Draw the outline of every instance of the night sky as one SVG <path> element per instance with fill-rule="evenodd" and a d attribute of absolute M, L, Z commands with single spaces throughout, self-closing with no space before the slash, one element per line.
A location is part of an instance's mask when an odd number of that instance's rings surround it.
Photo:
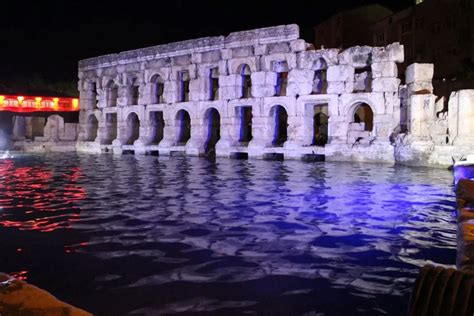
<path fill-rule="evenodd" d="M 1 47 L 0 81 L 4 82 L 15 76 L 25 77 L 35 73 L 49 80 L 77 80 L 77 63 L 80 59 L 171 42 L 207 36 L 226 35 L 230 32 L 282 24 L 298 23 L 301 28 L 301 37 L 312 43 L 313 36 L 311 27 L 339 11 L 360 5 L 377 2 L 395 10 L 409 6 L 414 0 L 363 0 L 334 0 L 324 2 L 320 0 L 304 1 L 291 0 L 285 2 L 264 0 L 210 1 L 203 0 L 187 1 L 183 0 L 167 1 L 86 1 L 17 1 L 9 0 L 2 3 L 2 13 L 0 21 Z"/>

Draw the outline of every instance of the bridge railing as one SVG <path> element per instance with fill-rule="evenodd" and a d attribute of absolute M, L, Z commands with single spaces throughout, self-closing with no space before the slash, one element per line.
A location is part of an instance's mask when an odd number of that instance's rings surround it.
<path fill-rule="evenodd" d="M 68 112 L 79 111 L 79 101 L 77 98 L 55 97 L 33 96 L 11 95 L 0 95 L 0 111 L 25 112 L 58 111 L 62 112 L 66 111 Z"/>

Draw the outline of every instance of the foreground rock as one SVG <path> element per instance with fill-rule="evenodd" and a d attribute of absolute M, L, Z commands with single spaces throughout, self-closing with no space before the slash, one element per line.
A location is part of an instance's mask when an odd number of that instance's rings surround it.
<path fill-rule="evenodd" d="M 0 315 L 4 315 L 53 316 L 60 316 L 64 315 L 73 316 L 90 316 L 91 314 L 85 311 L 72 306 L 57 299 L 52 295 L 47 292 L 25 282 L 11 277 L 5 274 L 0 273 Z"/>
<path fill-rule="evenodd" d="M 457 184 L 456 193 L 458 209 L 459 209 L 458 216 L 458 253 L 457 264 L 458 268 L 464 271 L 474 272 L 474 180 L 464 179 L 460 179 Z"/>

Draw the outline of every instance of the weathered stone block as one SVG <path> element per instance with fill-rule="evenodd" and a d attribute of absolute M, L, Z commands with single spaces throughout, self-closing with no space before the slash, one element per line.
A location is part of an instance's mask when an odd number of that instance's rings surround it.
<path fill-rule="evenodd" d="M 415 63 L 410 65 L 409 65 L 406 70 L 406 83 L 408 84 L 416 82 L 431 82 L 433 78 L 434 72 L 434 65 L 425 63 L 426 64 Z"/>
<path fill-rule="evenodd" d="M 432 94 L 433 92 L 433 86 L 431 82 L 413 82 L 415 83 L 411 83 L 407 86 L 409 93 L 414 94 L 412 93 L 423 94 Z"/>
<path fill-rule="evenodd" d="M 287 87 L 287 96 L 294 96 L 299 95 L 299 96 L 312 94 L 313 86 L 311 83 L 289 83 Z"/>
<path fill-rule="evenodd" d="M 400 79 L 394 78 L 377 78 L 372 80 L 372 91 L 375 92 L 394 92 L 398 91 L 400 84 Z"/>
<path fill-rule="evenodd" d="M 267 97 L 274 96 L 275 92 L 275 88 L 274 86 L 262 85 L 252 85 L 251 92 L 252 96 L 255 97 Z"/>
<path fill-rule="evenodd" d="M 257 55 L 266 55 L 267 53 L 267 45 L 255 45 L 254 48 L 254 54 Z"/>
<path fill-rule="evenodd" d="M 354 73 L 355 71 L 353 66 L 347 65 L 338 65 L 336 66 L 332 66 L 328 67 L 327 74 L 327 81 L 329 82 L 334 81 L 339 82 L 348 81 L 352 81 L 354 77 Z"/>
<path fill-rule="evenodd" d="M 376 63 L 372 63 L 371 67 L 372 71 L 372 78 L 377 78 L 398 77 L 398 70 L 397 66 L 395 62 L 380 62 Z"/>
<path fill-rule="evenodd" d="M 241 96 L 239 95 L 237 95 L 237 90 L 235 86 L 221 86 L 219 90 L 220 96 L 219 94 L 219 98 L 224 100 L 235 99 Z"/>
<path fill-rule="evenodd" d="M 230 74 L 232 75 L 222 76 L 224 75 L 219 76 L 219 85 L 224 87 L 225 86 L 233 86 L 237 85 L 240 76 L 236 74 Z"/>
<path fill-rule="evenodd" d="M 314 71 L 310 70 L 304 70 L 294 69 L 289 72 L 288 77 L 288 82 L 291 83 L 307 83 L 311 84 L 313 82 L 314 78 Z"/>
<path fill-rule="evenodd" d="M 301 39 L 300 39 L 290 42 L 290 48 L 292 52 L 301 52 L 306 50 L 306 45 L 307 45 L 305 41 Z"/>
<path fill-rule="evenodd" d="M 342 81 L 330 81 L 332 82 L 328 82 L 328 86 L 327 91 L 328 94 L 342 94 L 346 92 L 346 90 L 345 83 Z"/>

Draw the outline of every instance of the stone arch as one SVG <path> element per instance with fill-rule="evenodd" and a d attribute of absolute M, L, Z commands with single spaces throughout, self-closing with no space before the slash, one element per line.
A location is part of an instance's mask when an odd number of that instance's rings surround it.
<path fill-rule="evenodd" d="M 324 58 L 320 57 L 322 58 L 316 59 L 313 63 L 313 67 L 311 68 L 315 71 L 313 81 L 313 88 L 312 93 L 315 94 L 323 94 L 327 93 L 327 89 L 328 85 L 327 80 L 327 62 Z"/>
<path fill-rule="evenodd" d="M 215 144 L 219 141 L 220 137 L 220 113 L 216 108 L 212 107 L 206 110 L 204 116 L 204 126 L 207 127 L 207 132 L 205 146 L 205 152 L 208 153 L 215 150 Z"/>
<path fill-rule="evenodd" d="M 111 79 L 106 83 L 105 87 L 106 105 L 106 107 L 115 107 L 117 106 L 118 92 L 118 86 L 115 82 L 115 81 Z"/>
<path fill-rule="evenodd" d="M 241 88 L 240 93 L 240 98 L 250 98 L 251 96 L 251 89 L 252 85 L 251 78 L 251 69 L 249 65 L 245 63 L 239 65 L 237 69 L 240 76 L 240 84 Z"/>
<path fill-rule="evenodd" d="M 134 142 L 139 139 L 140 135 L 140 119 L 137 113 L 132 111 L 128 114 L 126 122 L 127 124 L 127 131 L 125 144 L 129 145 L 133 145 Z"/>
<path fill-rule="evenodd" d="M 178 146 L 182 146 L 186 145 L 186 144 L 191 137 L 191 118 L 189 112 L 183 109 L 182 109 L 177 112 L 175 119 L 177 128 L 178 135 L 177 133 L 177 144 Z"/>
<path fill-rule="evenodd" d="M 373 131 L 374 123 L 374 112 L 372 108 L 368 103 L 362 102 L 358 102 L 352 106 L 351 115 L 351 122 L 354 124 L 358 124 L 357 128 L 363 131 L 367 131 L 369 132 Z"/>
<path fill-rule="evenodd" d="M 288 135 L 287 126 L 288 128 L 288 113 L 285 107 L 281 105 L 274 105 L 270 110 L 270 115 L 272 122 L 272 129 L 273 133 L 272 144 L 274 146 L 282 146 L 287 141 Z"/>
<path fill-rule="evenodd" d="M 159 74 L 155 74 L 150 77 L 151 91 L 151 100 L 153 104 L 163 103 L 164 101 L 163 94 L 164 96 L 164 81 L 161 75 Z"/>
<path fill-rule="evenodd" d="M 86 122 L 86 141 L 95 141 L 96 137 L 97 139 L 98 131 L 98 120 L 95 114 L 93 113 L 89 115 Z"/>

